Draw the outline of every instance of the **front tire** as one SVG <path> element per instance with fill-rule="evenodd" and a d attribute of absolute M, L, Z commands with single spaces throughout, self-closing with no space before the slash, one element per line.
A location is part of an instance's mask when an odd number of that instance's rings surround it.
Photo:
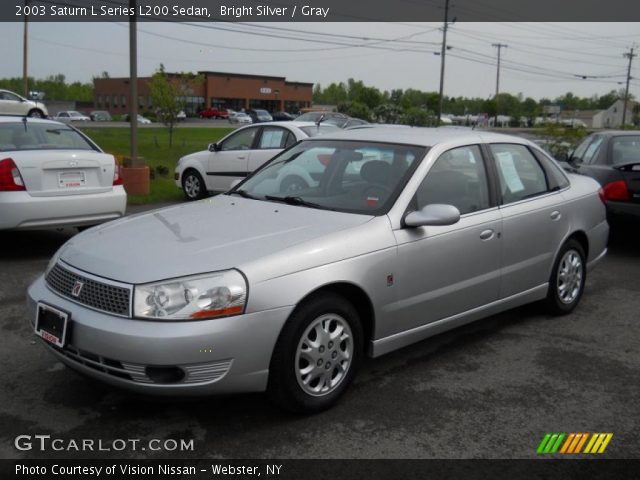
<path fill-rule="evenodd" d="M 278 340 L 271 360 L 267 392 L 272 401 L 283 409 L 299 413 L 315 413 L 329 408 L 337 402 L 354 378 L 362 357 L 363 345 L 363 336 L 361 323 L 356 309 L 342 296 L 332 293 L 323 293 L 306 301 L 297 308 L 285 325 Z"/>
<path fill-rule="evenodd" d="M 559 315 L 565 315 L 570 313 L 575 309 L 579 302 L 583 293 L 586 279 L 586 256 L 583 248 L 580 243 L 573 239 L 569 239 L 564 245 L 560 251 L 550 277 L 549 285 L 549 289 L 546 301 L 548 309 L 552 314 Z"/>
<path fill-rule="evenodd" d="M 207 195 L 206 185 L 201 175 L 196 170 L 190 169 L 183 173 L 182 182 L 182 187 L 186 200 L 191 201 L 198 200 L 206 197 Z"/>
<path fill-rule="evenodd" d="M 280 187 L 280 193 L 290 194 L 295 194 L 302 190 L 308 189 L 310 187 L 305 180 L 299 176 L 295 175 L 289 175 L 282 180 Z"/>
<path fill-rule="evenodd" d="M 32 110 L 28 112 L 28 117 L 35 118 L 44 118 L 44 114 L 41 110 L 37 109 L 32 109 Z"/>

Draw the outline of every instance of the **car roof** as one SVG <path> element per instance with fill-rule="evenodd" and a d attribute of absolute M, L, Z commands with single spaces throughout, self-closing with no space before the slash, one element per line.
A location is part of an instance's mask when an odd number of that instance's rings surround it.
<path fill-rule="evenodd" d="M 435 128 L 413 127 L 408 126 L 395 128 L 373 126 L 369 128 L 341 130 L 324 134 L 320 137 L 315 137 L 311 140 L 352 140 L 374 142 L 410 144 L 420 146 L 431 147 L 438 144 L 453 141 L 466 141 L 470 143 L 503 142 L 529 144 L 530 142 L 523 138 L 514 136 L 474 130 L 446 128 Z"/>
<path fill-rule="evenodd" d="M 66 124 L 61 122 L 47 119 L 36 118 L 32 117 L 28 117 L 17 115 L 0 115 L 0 123 L 9 123 L 22 122 L 26 117 L 28 123 L 36 123 L 53 124 L 67 126 Z"/>
<path fill-rule="evenodd" d="M 606 130 L 608 131 L 597 132 L 593 132 L 592 135 L 617 136 L 624 136 L 631 135 L 636 136 L 640 135 L 640 130 Z"/>

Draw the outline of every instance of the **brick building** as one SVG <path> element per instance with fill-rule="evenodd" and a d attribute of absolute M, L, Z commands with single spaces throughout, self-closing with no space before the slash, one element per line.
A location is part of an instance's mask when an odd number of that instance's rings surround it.
<path fill-rule="evenodd" d="M 203 71 L 197 73 L 204 77 L 204 82 L 193 84 L 184 99 L 186 114 L 194 114 L 207 107 L 238 110 L 253 108 L 265 109 L 271 112 L 282 111 L 297 113 L 301 108 L 310 107 L 312 100 L 313 83 L 291 82 L 282 77 Z M 129 97 L 129 77 L 125 78 L 94 78 L 94 100 L 96 109 L 106 110 L 113 114 L 128 113 Z M 150 77 L 139 77 L 138 82 L 138 107 L 140 111 L 154 110 L 149 87 Z"/>

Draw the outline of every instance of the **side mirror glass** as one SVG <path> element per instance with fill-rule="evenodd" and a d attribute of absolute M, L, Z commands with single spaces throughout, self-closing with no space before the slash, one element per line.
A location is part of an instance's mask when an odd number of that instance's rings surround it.
<path fill-rule="evenodd" d="M 408 227 L 435 226 L 444 226 L 456 224 L 460 219 L 460 212 L 455 206 L 443 204 L 429 204 L 422 208 L 421 210 L 412 212 L 407 215 L 404 220 L 404 224 Z"/>

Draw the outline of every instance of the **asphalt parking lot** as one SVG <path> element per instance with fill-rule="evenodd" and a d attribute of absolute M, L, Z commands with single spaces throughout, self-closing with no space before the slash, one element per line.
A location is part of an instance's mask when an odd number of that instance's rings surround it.
<path fill-rule="evenodd" d="M 545 432 L 613 432 L 613 438 L 602 458 L 640 458 L 639 428 L 640 364 L 640 228 L 627 228 L 612 237 L 607 258 L 588 277 L 586 292 L 578 309 L 570 316 L 558 318 L 545 315 L 538 306 L 527 306 L 474 323 L 366 363 L 351 389 L 335 409 L 310 417 L 291 416 L 276 409 L 260 394 L 173 401 L 141 397 L 105 387 L 81 377 L 57 363 L 34 336 L 24 309 L 25 288 L 43 271 L 52 253 L 76 231 L 0 232 L 0 363 L 3 369 L 0 393 L 0 457 L 5 458 L 285 458 L 532 458 Z M 194 439 L 194 450 L 189 452 L 122 451 L 73 453 L 61 452 L 18 451 L 14 446 L 15 436 L 45 434 L 64 439 Z"/>

